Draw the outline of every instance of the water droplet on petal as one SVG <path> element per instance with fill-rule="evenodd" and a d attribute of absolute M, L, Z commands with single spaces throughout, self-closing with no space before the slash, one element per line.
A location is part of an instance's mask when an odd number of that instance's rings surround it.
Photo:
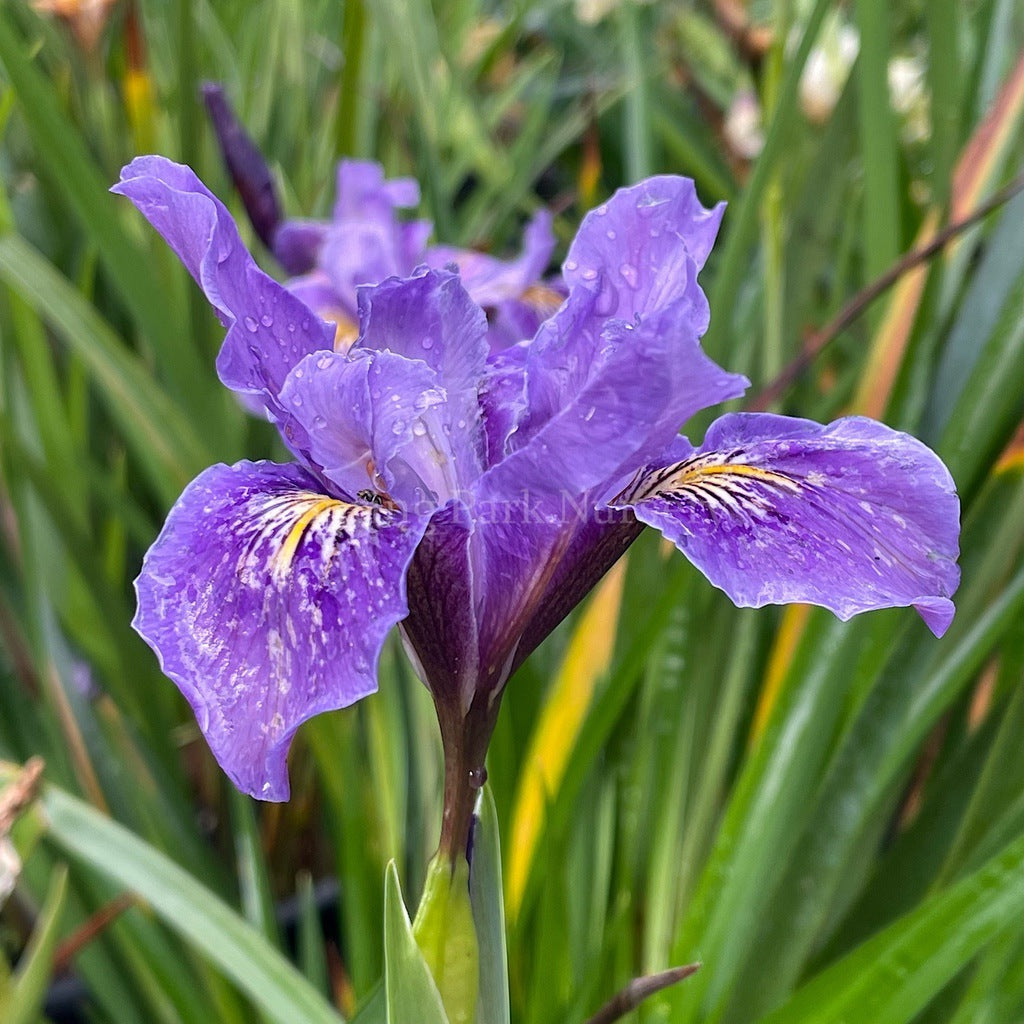
<path fill-rule="evenodd" d="M 325 353 L 317 359 L 316 366 L 323 371 L 333 364 L 333 355 L 330 353 Z"/>
<path fill-rule="evenodd" d="M 586 268 L 581 273 L 582 280 L 591 281 L 596 279 L 599 273 L 593 268 Z"/>
<path fill-rule="evenodd" d="M 315 415 L 313 422 L 314 428 L 321 429 L 325 427 L 327 423 L 326 418 L 322 415 Z"/>
<path fill-rule="evenodd" d="M 620 274 L 631 288 L 637 288 L 638 284 L 638 274 L 637 269 L 631 264 L 625 263 L 620 266 Z"/>
<path fill-rule="evenodd" d="M 567 260 L 564 266 L 564 270 L 571 272 L 575 271 L 578 267 L 578 263 L 574 260 Z"/>
<path fill-rule="evenodd" d="M 606 233 L 608 239 L 613 241 L 617 237 L 616 232 L 613 230 L 609 229 Z"/>
<path fill-rule="evenodd" d="M 603 204 L 597 207 L 595 212 L 600 216 L 604 216 L 608 213 L 608 208 L 607 204 Z"/>
<path fill-rule="evenodd" d="M 261 322 L 263 326 L 268 328 L 273 325 L 273 317 L 268 313 L 264 313 L 261 318 Z"/>
<path fill-rule="evenodd" d="M 424 337 L 421 343 L 424 350 L 429 350 L 433 347 L 434 343 L 434 339 L 428 336 Z"/>
<path fill-rule="evenodd" d="M 412 430 L 413 434 L 418 437 L 421 437 L 425 435 L 427 431 L 426 427 L 422 420 L 418 419 L 413 423 Z"/>
<path fill-rule="evenodd" d="M 258 327 L 257 321 L 251 316 L 247 315 L 244 319 L 244 323 L 247 329 L 253 333 L 257 331 Z"/>
<path fill-rule="evenodd" d="M 399 435 L 403 433 L 405 429 L 405 423 L 401 420 L 397 420 L 393 422 L 392 431 L 395 435 Z"/>
<path fill-rule="evenodd" d="M 289 322 L 287 326 L 289 333 L 295 333 L 297 327 L 294 322 Z"/>

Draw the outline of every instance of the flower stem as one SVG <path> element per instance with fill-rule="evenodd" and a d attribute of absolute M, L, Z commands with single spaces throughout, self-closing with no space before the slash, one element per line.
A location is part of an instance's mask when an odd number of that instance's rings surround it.
<path fill-rule="evenodd" d="M 438 856 L 447 860 L 454 870 L 460 858 L 467 858 L 473 810 L 478 792 L 486 781 L 485 757 L 497 716 L 499 699 L 490 707 L 485 695 L 479 702 L 475 702 L 465 714 L 445 703 L 438 703 L 437 710 L 442 737 L 445 768 L 443 810 Z"/>

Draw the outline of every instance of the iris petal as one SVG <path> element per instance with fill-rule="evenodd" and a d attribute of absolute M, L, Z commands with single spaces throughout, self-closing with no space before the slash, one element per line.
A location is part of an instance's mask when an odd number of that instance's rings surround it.
<path fill-rule="evenodd" d="M 479 393 L 488 358 L 487 325 L 482 309 L 472 300 L 457 275 L 449 271 L 421 270 L 416 276 L 403 280 L 392 278 L 374 288 L 360 289 L 361 334 L 357 349 L 394 353 L 417 365 L 431 367 L 444 391 L 444 404 L 418 417 L 422 461 L 435 463 L 435 471 L 426 473 L 424 480 L 441 477 L 433 488 L 442 502 L 469 489 L 482 472 L 485 447 Z"/>
<path fill-rule="evenodd" d="M 444 445 L 447 439 L 435 421 L 446 400 L 437 375 L 427 364 L 387 351 L 358 350 L 350 357 L 328 352 L 310 355 L 293 371 L 282 392 L 282 403 L 309 435 L 309 458 L 345 493 L 352 495 L 368 490 L 394 499 L 407 508 L 427 498 L 431 508 L 438 503 L 437 491 L 454 488 L 447 475 L 453 473 L 451 450 L 431 448 L 432 441 Z"/>
<path fill-rule="evenodd" d="M 175 681 L 195 711 L 198 723 L 220 764 L 240 789 L 261 799 L 286 800 L 289 791 L 285 759 L 290 741 L 300 724 L 315 714 L 346 706 L 376 690 L 376 665 L 386 633 L 407 614 L 405 573 L 426 521 L 371 504 L 353 504 L 324 493 L 314 478 L 299 467 L 244 462 L 232 467 L 217 465 L 206 471 L 185 490 L 148 555 L 136 584 L 139 604 L 134 626 L 158 654 L 164 672 Z"/>
<path fill-rule="evenodd" d="M 842 620 L 869 609 L 913 605 L 934 633 L 941 636 L 953 617 L 951 597 L 958 584 L 958 501 L 952 479 L 937 456 L 916 439 L 870 420 L 852 416 L 824 426 L 805 420 L 758 414 L 729 414 L 712 424 L 703 446 L 679 461 L 643 474 L 613 505 L 632 508 L 638 519 L 660 530 L 717 586 L 738 605 L 758 607 L 770 603 L 805 602 L 831 608 Z"/>
<path fill-rule="evenodd" d="M 543 209 L 530 221 L 524 232 L 522 253 L 516 260 L 506 261 L 482 252 L 440 245 L 431 247 L 427 255 L 428 266 L 440 269 L 452 264 L 456 265 L 464 285 L 479 306 L 494 307 L 503 301 L 522 297 L 530 287 L 541 281 L 550 261 L 555 245 L 551 214 Z"/>
<path fill-rule="evenodd" d="M 708 211 L 700 204 L 692 179 L 673 176 L 654 176 L 630 188 L 619 190 L 607 203 L 586 214 L 562 268 L 569 288 L 583 287 L 599 294 L 597 309 L 601 315 L 629 319 L 667 306 L 685 293 L 694 274 L 687 266 L 692 263 L 695 271 L 702 268 L 711 250 L 725 209 L 723 203 Z"/>
<path fill-rule="evenodd" d="M 222 203 L 206 188 L 190 168 L 156 156 L 138 157 L 122 170 L 122 181 L 111 190 L 128 197 L 175 251 L 204 292 L 228 331 L 216 364 L 223 384 L 236 391 L 258 398 L 276 418 L 282 418 L 277 396 L 290 369 L 307 353 L 333 347 L 334 328 L 320 321 L 302 302 L 258 268 L 241 241 L 236 225 Z M 297 449 L 301 449 L 302 438 L 286 431 L 286 439 Z"/>

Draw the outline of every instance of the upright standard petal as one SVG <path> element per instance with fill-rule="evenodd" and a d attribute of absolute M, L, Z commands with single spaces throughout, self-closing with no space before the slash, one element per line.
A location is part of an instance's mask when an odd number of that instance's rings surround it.
<path fill-rule="evenodd" d="M 704 354 L 699 343 L 709 321 L 707 301 L 697 282 L 698 265 L 706 255 L 720 219 L 720 210 L 706 212 L 697 201 L 692 181 L 664 176 L 621 191 L 585 218 L 563 268 L 570 295 L 560 310 L 544 324 L 529 347 L 525 371 L 526 409 L 509 441 L 511 453 L 494 477 L 517 475 L 533 489 L 542 488 L 546 465 L 554 469 L 550 477 L 576 493 L 621 481 L 663 449 L 686 420 L 700 409 L 741 394 L 747 383 L 743 377 L 725 372 Z"/>
<path fill-rule="evenodd" d="M 583 287 L 598 293 L 597 313 L 627 320 L 670 304 L 685 293 L 691 275 L 686 264 L 692 263 L 697 271 L 702 268 L 713 245 L 724 211 L 724 203 L 708 211 L 700 204 L 692 179 L 674 176 L 657 176 L 616 192 L 608 202 L 586 214 L 562 268 L 568 288 Z"/>
<path fill-rule="evenodd" d="M 247 462 L 231 467 L 219 464 L 204 472 L 183 493 L 146 558 L 137 582 L 138 610 L 134 625 L 159 656 L 163 671 L 175 681 L 196 713 L 197 721 L 221 766 L 241 790 L 261 799 L 284 800 L 289 793 L 285 755 L 297 727 L 315 714 L 349 705 L 376 689 L 376 665 L 386 633 L 407 614 L 405 573 L 427 521 L 372 504 L 355 504 L 324 493 L 317 480 L 299 467 Z"/>
<path fill-rule="evenodd" d="M 353 352 L 376 350 L 389 352 L 432 368 L 445 395 L 444 404 L 418 417 L 423 481 L 434 480 L 433 488 L 441 505 L 453 497 L 464 496 L 482 473 L 485 445 L 479 397 L 488 357 L 486 317 L 464 288 L 458 275 L 449 271 L 422 270 L 410 279 L 390 279 L 375 288 L 360 289 L 360 337 Z"/>
<path fill-rule="evenodd" d="M 138 157 L 122 170 L 122 180 L 111 190 L 128 197 L 172 247 L 204 292 L 228 331 L 217 361 L 218 374 L 227 387 L 260 400 L 275 418 L 282 412 L 277 397 L 288 373 L 306 354 L 333 347 L 334 327 L 318 320 L 302 302 L 257 267 L 242 242 L 232 218 L 221 202 L 205 187 L 191 169 L 157 156 Z M 285 433 L 291 444 L 301 448 L 301 439 Z"/>
<path fill-rule="evenodd" d="M 918 440 L 866 418 L 850 417 L 825 426 L 806 420 L 763 414 L 730 414 L 719 419 L 709 430 L 703 445 L 681 460 L 644 473 L 613 505 L 632 508 L 638 519 L 662 531 L 717 586 L 738 605 L 758 607 L 770 603 L 807 602 L 827 607 L 843 620 L 869 609 L 913 605 L 936 636 L 947 629 L 955 610 L 950 599 L 958 584 L 959 503 L 950 474 L 935 454 Z"/>
<path fill-rule="evenodd" d="M 409 274 L 423 261 L 426 241 L 431 229 L 431 224 L 418 221 L 407 222 L 399 219 L 399 209 L 415 206 L 419 200 L 418 186 L 414 180 L 406 178 L 386 180 L 380 165 L 367 161 L 344 160 L 338 165 L 336 198 L 333 217 L 319 253 L 318 267 L 328 276 L 335 291 L 337 305 L 355 315 L 358 286 L 378 283 L 392 276 Z"/>
<path fill-rule="evenodd" d="M 431 445 L 444 435 L 437 420 L 445 398 L 436 373 L 427 365 L 386 351 L 359 351 L 350 357 L 328 352 L 311 355 L 296 367 L 282 391 L 282 404 L 308 434 L 308 457 L 342 492 L 408 508 L 438 506 L 436 490 L 448 491 L 453 470 L 449 455 L 435 452 Z"/>
<path fill-rule="evenodd" d="M 685 297 L 635 323 L 616 320 L 606 321 L 595 336 L 594 294 L 576 291 L 527 350 L 525 372 L 526 412 L 507 439 L 511 452 L 485 475 L 488 498 L 506 497 L 528 491 L 533 494 L 580 495 L 596 488 L 617 488 L 670 442 L 682 424 L 697 411 L 742 393 L 747 383 L 743 377 L 725 372 L 702 353 L 693 307 Z"/>

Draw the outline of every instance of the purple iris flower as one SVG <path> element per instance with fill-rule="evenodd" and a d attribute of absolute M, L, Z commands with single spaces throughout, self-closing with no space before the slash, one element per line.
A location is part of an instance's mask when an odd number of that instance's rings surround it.
<path fill-rule="evenodd" d="M 438 709 L 448 766 L 442 848 L 464 847 L 469 778 L 482 764 L 504 686 L 515 669 L 586 594 L 647 524 L 659 530 L 739 606 L 804 601 L 828 607 L 843 620 L 868 609 L 912 605 L 937 636 L 949 626 L 958 579 L 959 504 L 950 474 L 935 454 L 913 437 L 854 416 L 827 425 L 769 414 L 728 414 L 715 421 L 698 448 L 676 433 L 695 412 L 743 393 L 748 381 L 717 366 L 700 349 L 710 310 L 696 279 L 718 230 L 723 208 L 705 210 L 688 178 L 656 177 L 623 190 L 585 218 L 563 266 L 568 298 L 532 339 L 494 353 L 488 345 L 486 316 L 454 271 L 425 268 L 358 291 L 359 339 L 344 353 L 334 352 L 334 329 L 255 265 L 226 210 L 187 167 L 145 156 L 127 166 L 115 191 L 128 196 L 181 257 L 228 329 L 217 367 L 224 384 L 264 407 L 296 459 L 291 465 L 252 461 L 211 467 L 187 487 L 146 558 L 139 580 L 136 626 L 186 696 L 217 759 L 241 790 L 266 800 L 287 798 L 286 752 L 296 729 L 313 714 L 350 704 L 375 690 L 377 661 L 386 635 L 395 624 Z"/>
<path fill-rule="evenodd" d="M 565 296 L 560 282 L 543 280 L 555 246 L 550 213 L 541 209 L 526 227 L 521 256 L 509 262 L 478 251 L 428 243 L 433 228 L 430 221 L 404 219 L 400 212 L 419 206 L 419 184 L 411 178 L 386 180 L 381 165 L 370 161 L 342 160 L 337 169 L 335 201 L 331 221 L 283 219 L 271 172 L 255 144 L 240 125 L 219 83 L 206 83 L 202 92 L 227 166 L 255 230 L 291 277 L 286 286 L 320 317 L 337 325 L 336 348 L 342 350 L 359 336 L 358 288 L 393 276 L 408 277 L 422 264 L 439 270 L 454 264 L 471 299 L 488 313 L 488 342 L 494 351 L 533 336 L 542 321 L 557 309 Z"/>

